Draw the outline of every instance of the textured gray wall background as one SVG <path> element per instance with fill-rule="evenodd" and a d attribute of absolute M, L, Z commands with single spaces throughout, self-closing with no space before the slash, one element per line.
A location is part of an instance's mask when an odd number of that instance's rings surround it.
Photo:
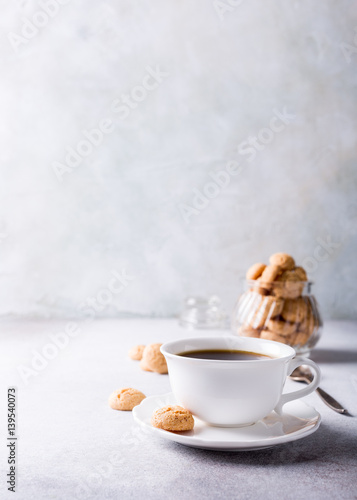
<path fill-rule="evenodd" d="M 356 293 L 357 284 L 356 248 L 357 8 L 353 1 L 238 1 L 232 0 L 167 2 L 71 0 L 1 2 L 1 119 L 2 159 L 0 193 L 0 314 L 21 316 L 142 315 L 166 316 L 177 313 L 186 294 L 220 294 L 229 310 L 240 288 L 240 278 L 251 263 L 267 259 L 270 253 L 281 250 L 290 252 L 309 269 L 325 317 L 357 318 Z M 101 126 L 104 132 L 91 134 L 96 146 L 84 141 L 88 132 Z M 123 269 L 132 279 L 123 279 Z"/>

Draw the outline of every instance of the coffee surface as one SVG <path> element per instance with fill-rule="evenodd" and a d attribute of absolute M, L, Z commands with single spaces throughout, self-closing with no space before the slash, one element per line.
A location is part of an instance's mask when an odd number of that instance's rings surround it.
<path fill-rule="evenodd" d="M 261 360 L 274 359 L 270 356 L 266 355 L 249 351 L 217 349 L 211 350 L 197 350 L 187 351 L 177 354 L 180 356 L 191 358 L 201 359 L 216 360 L 239 360 L 243 361 L 256 360 Z"/>

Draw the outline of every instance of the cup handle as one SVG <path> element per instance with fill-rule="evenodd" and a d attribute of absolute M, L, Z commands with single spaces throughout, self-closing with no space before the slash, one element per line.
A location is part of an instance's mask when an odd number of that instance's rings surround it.
<path fill-rule="evenodd" d="M 287 371 L 287 376 L 291 375 L 292 372 L 299 366 L 303 365 L 307 365 L 313 368 L 314 373 L 314 377 L 311 383 L 302 389 L 285 394 L 282 395 L 279 401 L 274 410 L 278 415 L 282 416 L 282 409 L 285 404 L 290 401 L 301 398 L 313 392 L 318 386 L 320 382 L 321 374 L 319 367 L 314 362 L 309 359 L 301 357 L 297 357 L 290 360 Z"/>

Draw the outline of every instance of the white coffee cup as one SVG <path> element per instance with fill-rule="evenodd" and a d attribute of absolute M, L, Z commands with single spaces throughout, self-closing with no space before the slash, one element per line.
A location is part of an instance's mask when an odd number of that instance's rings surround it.
<path fill-rule="evenodd" d="M 182 339 L 166 343 L 160 348 L 167 361 L 172 391 L 180 404 L 202 420 L 214 426 L 231 427 L 250 425 L 265 417 L 274 410 L 281 415 L 285 403 L 306 396 L 316 389 L 320 381 L 320 370 L 314 362 L 306 358 L 297 357 L 294 349 L 286 345 L 268 340 L 229 336 L 231 337 L 211 337 Z M 213 350 L 216 349 L 248 351 L 269 356 L 269 358 L 254 360 L 220 360 L 200 359 L 181 356 L 180 353 L 197 350 Z M 282 394 L 286 378 L 300 365 L 309 365 L 314 370 L 314 379 L 308 386 L 287 394 Z"/>

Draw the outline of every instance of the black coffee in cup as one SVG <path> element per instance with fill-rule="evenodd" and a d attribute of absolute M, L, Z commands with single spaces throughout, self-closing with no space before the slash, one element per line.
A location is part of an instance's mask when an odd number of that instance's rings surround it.
<path fill-rule="evenodd" d="M 199 359 L 216 360 L 248 361 L 255 360 L 274 359 L 268 355 L 247 351 L 238 350 L 220 349 L 210 349 L 206 350 L 197 350 L 187 351 L 177 354 L 183 357 Z"/>

